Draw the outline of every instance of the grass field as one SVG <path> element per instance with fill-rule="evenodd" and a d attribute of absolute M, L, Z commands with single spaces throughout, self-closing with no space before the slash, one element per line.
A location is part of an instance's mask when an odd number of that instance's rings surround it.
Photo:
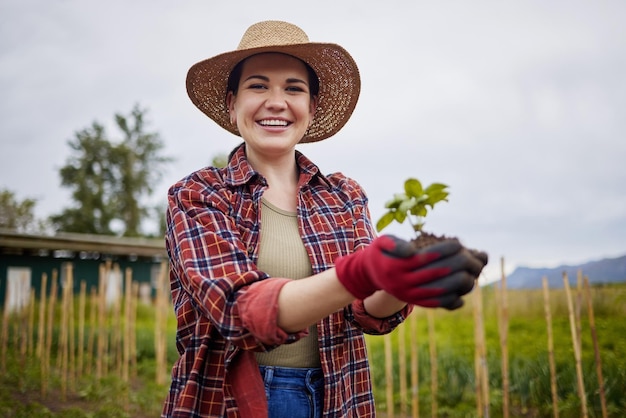
<path fill-rule="evenodd" d="M 548 350 L 547 326 L 542 290 L 519 290 L 508 292 L 508 340 L 510 416 L 553 417 Z M 435 310 L 435 338 L 437 373 L 437 389 L 436 398 L 438 417 L 470 417 L 479 416 L 476 409 L 475 352 L 473 301 L 471 297 L 460 311 Z M 626 416 L 626 342 L 626 285 L 591 288 L 593 312 L 600 355 L 608 415 L 615 418 Z M 581 417 L 581 403 L 578 395 L 576 364 L 567 301 L 564 290 L 551 290 L 550 300 L 560 417 Z M 485 333 L 489 382 L 490 416 L 502 417 L 502 355 L 495 292 L 492 288 L 483 290 Z M 583 295 L 580 312 L 580 331 L 582 346 L 582 365 L 589 417 L 601 417 L 601 411 L 593 343 L 586 303 Z M 431 416 L 432 399 L 430 346 L 427 315 L 423 309 L 413 313 L 411 319 L 417 322 L 419 384 L 417 388 L 420 416 Z M 381 337 L 367 337 L 375 382 L 375 394 L 380 411 L 386 409 L 386 390 L 384 342 Z M 398 331 L 392 335 L 393 359 L 394 411 L 399 411 L 401 407 L 398 349 Z M 406 364 L 410 363 L 408 346 Z M 410 406 L 405 404 L 405 410 L 411 411 Z M 405 378 L 410 383 L 410 375 Z"/>
<path fill-rule="evenodd" d="M 42 395 L 42 374 L 41 359 L 20 339 L 29 321 L 25 318 L 10 317 L 6 328 L 0 378 L 0 417 L 154 417 L 159 415 L 168 383 L 156 384 L 155 312 L 152 307 L 140 305 L 137 310 L 136 330 L 137 362 L 127 382 L 117 374 L 112 358 L 105 376 L 97 380 L 90 365 L 85 366 L 87 371 L 70 382 L 63 382 L 54 348 L 46 381 L 46 395 Z M 419 384 L 415 389 L 418 396 L 420 417 L 431 416 L 433 393 L 439 417 L 477 417 L 476 398 L 474 316 L 473 309 L 474 298 L 470 297 L 463 308 L 453 312 L 434 310 L 434 339 L 429 339 L 428 320 L 424 310 L 415 310 L 410 320 L 415 322 L 417 343 Z M 510 417 L 553 417 L 547 344 L 547 329 L 542 290 L 515 290 L 507 293 L 509 318 L 508 339 Z M 592 303 L 601 358 L 608 417 L 626 416 L 626 314 L 626 285 L 592 287 Z M 576 366 L 567 301 L 563 290 L 552 290 L 550 300 L 559 401 L 559 417 L 581 417 L 581 402 L 578 395 Z M 494 288 L 485 288 L 482 292 L 487 365 L 489 382 L 489 414 L 494 417 L 503 416 L 502 375 L 502 354 Z M 580 325 L 582 348 L 582 367 L 589 417 L 601 417 L 599 388 L 594 359 L 594 349 L 585 297 L 580 299 Z M 368 347 L 372 364 L 377 404 L 382 416 L 387 416 L 387 387 L 384 337 L 367 336 Z M 410 369 L 405 374 L 409 389 L 405 397 L 400 392 L 399 352 L 400 345 L 398 329 L 391 336 L 393 391 L 395 417 L 403 410 L 411 411 Z M 175 320 L 170 311 L 167 321 L 167 368 L 177 359 L 174 343 Z M 431 340 L 436 348 L 437 382 L 434 393 L 431 378 Z M 405 362 L 410 365 L 410 323 L 405 323 Z M 53 341 L 59 339 L 59 330 L 55 328 Z M 32 325 L 37 328 L 36 319 Z"/>

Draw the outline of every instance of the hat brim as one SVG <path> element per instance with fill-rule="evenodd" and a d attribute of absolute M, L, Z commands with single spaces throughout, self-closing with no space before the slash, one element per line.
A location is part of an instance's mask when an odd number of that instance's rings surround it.
<path fill-rule="evenodd" d="M 239 62 L 253 55 L 269 52 L 282 53 L 296 57 L 308 64 L 317 74 L 319 81 L 319 89 L 318 104 L 313 122 L 310 126 L 300 142 L 304 143 L 320 141 L 334 135 L 347 123 L 355 108 L 360 92 L 360 77 L 357 65 L 348 52 L 339 45 L 327 43 L 306 43 L 263 47 L 227 52 L 196 63 L 188 71 L 186 83 L 188 95 L 195 106 L 226 130 L 237 136 L 241 136 L 236 126 L 231 123 L 226 104 L 227 84 L 230 73 Z"/>

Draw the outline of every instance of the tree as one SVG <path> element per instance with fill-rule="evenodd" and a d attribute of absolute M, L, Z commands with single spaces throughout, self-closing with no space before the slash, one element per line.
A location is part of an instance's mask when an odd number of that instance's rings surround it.
<path fill-rule="evenodd" d="M 18 232 L 35 232 L 42 229 L 43 225 L 35 220 L 34 209 L 37 200 L 28 198 L 18 202 L 14 192 L 3 188 L 0 192 L 0 228 L 12 229 Z"/>
<path fill-rule="evenodd" d="M 224 153 L 217 153 L 212 159 L 211 165 L 218 168 L 225 167 L 228 163 L 228 155 Z"/>
<path fill-rule="evenodd" d="M 149 214 L 149 208 L 140 203 L 142 196 L 153 194 L 153 185 L 158 183 L 162 176 L 161 166 L 171 161 L 171 158 L 161 156 L 160 152 L 164 146 L 157 133 L 144 133 L 144 112 L 136 105 L 131 113 L 132 121 L 121 115 L 116 113 L 115 118 L 117 125 L 124 134 L 123 142 L 113 149 L 112 159 L 117 172 L 118 185 L 116 206 L 126 227 L 125 236 L 140 236 L 141 220 Z"/>
<path fill-rule="evenodd" d="M 62 186 L 73 189 L 72 197 L 76 204 L 73 208 L 64 209 L 61 214 L 51 216 L 50 219 L 56 230 L 68 232 L 75 232 L 113 235 L 110 225 L 116 214 L 113 202 L 115 178 L 110 163 L 113 146 L 106 137 L 105 128 L 97 122 L 93 122 L 91 127 L 75 132 L 75 139 L 67 142 L 73 152 L 66 162 L 65 166 L 60 169 L 61 182 Z"/>
<path fill-rule="evenodd" d="M 52 216 L 51 220 L 58 231 L 75 232 L 112 235 L 116 233 L 125 236 L 141 236 L 141 221 L 149 215 L 149 209 L 144 200 L 152 194 L 154 185 L 160 180 L 163 165 L 172 160 L 159 154 L 164 146 L 158 134 L 145 132 L 145 111 L 136 105 L 128 117 L 121 114 L 115 114 L 116 127 L 121 131 L 122 138 L 114 143 L 108 138 L 105 127 L 94 121 L 90 127 L 76 132 L 75 138 L 67 142 L 73 152 L 60 171 L 63 186 L 73 189 L 72 196 L 75 206 L 64 210 L 61 214 Z M 122 225 L 119 232 L 114 230 L 114 222 Z"/>

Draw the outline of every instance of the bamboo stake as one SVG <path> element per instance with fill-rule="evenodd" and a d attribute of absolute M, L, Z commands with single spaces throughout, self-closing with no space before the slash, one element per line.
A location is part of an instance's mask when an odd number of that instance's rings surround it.
<path fill-rule="evenodd" d="M 71 263 L 65 263 L 65 279 L 62 293 L 61 310 L 61 335 L 59 343 L 60 352 L 57 358 L 57 367 L 60 366 L 61 372 L 61 398 L 64 402 L 67 397 L 68 369 L 68 358 L 69 360 L 68 351 L 68 324 L 69 320 L 68 315 L 68 300 L 69 284 L 68 267 Z"/>
<path fill-rule="evenodd" d="M 46 398 L 47 394 L 47 385 L 50 372 L 50 367 L 52 343 L 54 321 L 55 317 L 55 308 L 58 290 L 57 285 L 58 274 L 56 269 L 53 268 L 51 280 L 51 288 L 48 309 L 48 311 L 46 341 L 46 345 L 44 353 L 45 358 L 43 362 L 44 368 L 42 371 L 42 380 L 41 389 L 43 398 Z"/>
<path fill-rule="evenodd" d="M 419 350 L 418 350 L 417 327 L 417 315 L 415 311 L 409 318 L 410 329 L 411 361 L 411 384 L 412 388 L 411 395 L 412 418 L 419 418 L 419 383 L 418 356 Z"/>
<path fill-rule="evenodd" d="M 12 346 L 15 347 L 16 354 L 20 354 L 21 349 L 20 342 L 20 333 L 22 317 L 22 307 L 16 306 L 17 311 L 10 314 L 10 318 L 12 315 L 12 325 L 13 331 L 8 333 L 12 336 Z"/>
<path fill-rule="evenodd" d="M 79 305 L 79 309 L 78 318 L 79 322 L 78 327 L 78 345 L 77 349 L 78 353 L 77 364 L 77 377 L 82 377 L 84 372 L 85 352 L 84 354 L 85 344 L 85 326 L 86 304 L 86 284 L 85 280 L 81 280 L 80 284 Z"/>
<path fill-rule="evenodd" d="M 25 370 L 29 354 L 32 350 L 31 348 L 32 332 L 34 325 L 34 305 L 35 301 L 33 288 L 28 288 L 28 294 L 27 305 L 22 307 L 21 307 L 19 315 L 20 320 L 20 324 L 16 323 L 17 328 L 16 330 L 16 334 L 21 334 L 20 349 L 20 370 Z M 24 384 L 24 375 L 20 373 L 19 376 L 18 386 L 22 391 Z"/>
<path fill-rule="evenodd" d="M 32 289 L 28 287 L 28 292 L 27 305 L 20 306 L 18 314 L 19 322 L 15 323 L 16 330 L 15 335 L 19 342 L 20 350 L 20 364 L 24 367 L 27 355 L 29 335 L 29 321 L 31 309 Z M 25 283 L 27 278 L 26 273 L 22 273 L 22 283 Z"/>
<path fill-rule="evenodd" d="M 508 331 L 509 321 L 508 304 L 505 269 L 504 264 L 504 259 L 502 256 L 501 261 L 501 271 L 502 277 L 500 289 L 500 308 L 500 313 L 498 316 L 498 322 L 500 334 L 501 358 L 502 365 L 503 403 L 503 417 L 508 418 L 510 413 L 509 408 L 509 394 L 510 390 L 509 377 L 509 366 L 508 343 Z"/>
<path fill-rule="evenodd" d="M 428 309 L 427 313 L 429 336 L 429 349 L 431 369 L 431 414 L 433 418 L 436 418 L 438 413 L 438 404 L 437 400 L 438 390 L 438 364 L 436 342 L 435 319 L 435 313 L 434 309 Z"/>
<path fill-rule="evenodd" d="M 166 336 L 164 330 L 166 326 L 167 308 L 167 300 L 165 284 L 166 284 L 167 263 L 164 260 L 161 265 L 157 282 L 156 307 L 156 322 L 155 337 L 157 360 L 156 358 L 157 371 L 156 375 L 158 384 L 164 384 L 167 378 L 166 373 Z"/>
<path fill-rule="evenodd" d="M 45 343 L 45 314 L 46 304 L 47 282 L 47 273 L 42 273 L 39 311 L 38 335 L 36 351 L 36 355 L 38 359 L 43 360 L 43 356 Z"/>
<path fill-rule="evenodd" d="M 392 347 L 391 334 L 388 333 L 383 336 L 384 343 L 385 361 L 385 369 L 386 391 L 386 398 L 387 416 L 391 418 L 395 417 L 394 404 L 393 393 L 394 395 L 393 380 L 393 364 Z"/>
<path fill-rule="evenodd" d="M 137 350 L 136 331 L 137 313 L 137 309 L 139 290 L 139 283 L 133 282 L 133 292 L 131 314 L 132 318 L 131 325 L 131 364 L 130 368 L 131 376 L 133 379 L 137 377 Z"/>
<path fill-rule="evenodd" d="M 577 273 L 577 282 L 575 304 L 575 315 L 577 335 L 577 343 L 579 347 L 579 350 L 582 350 L 582 330 L 581 315 L 582 307 L 583 279 L 582 270 L 578 268 Z"/>
<path fill-rule="evenodd" d="M 35 293 L 34 289 L 31 289 L 30 294 L 29 306 L 28 317 L 28 329 L 26 333 L 28 341 L 27 346 L 27 351 L 26 351 L 28 358 L 32 355 L 34 351 L 35 327 L 35 321 L 34 323 L 35 315 Z"/>
<path fill-rule="evenodd" d="M 73 264 L 69 262 L 65 264 L 65 283 L 63 289 L 62 309 L 61 332 L 61 374 L 62 400 L 66 399 L 68 389 L 73 389 L 74 385 L 73 370 L 74 332 L 73 327 L 74 323 L 73 318 Z"/>
<path fill-rule="evenodd" d="M 480 417 L 489 418 L 489 395 L 488 372 L 486 353 L 485 333 L 483 315 L 483 309 L 482 288 L 478 285 L 474 291 L 475 303 L 475 333 L 476 349 L 475 366 L 477 370 L 476 382 L 477 388 L 477 407 L 479 408 L 478 415 Z"/>
<path fill-rule="evenodd" d="M 97 327 L 98 331 L 98 338 L 96 362 L 96 379 L 99 380 L 105 375 L 105 359 L 107 338 L 106 323 L 106 285 L 110 269 L 111 262 L 108 259 L 105 263 L 100 265 L 99 274 L 98 307 L 98 323 Z"/>
<path fill-rule="evenodd" d="M 9 334 L 9 306 L 10 296 L 8 286 L 8 281 L 4 283 L 6 283 L 4 308 L 2 317 L 3 317 L 1 336 L 1 369 L 3 374 L 7 373 L 6 372 L 6 360 L 8 344 Z"/>
<path fill-rule="evenodd" d="M 124 334 L 123 357 L 123 361 L 122 378 L 124 382 L 129 382 L 129 372 L 131 348 L 130 343 L 131 343 L 132 315 L 131 311 L 132 307 L 132 269 L 127 268 L 125 272 L 125 276 L 124 305 Z"/>
<path fill-rule="evenodd" d="M 68 336 L 69 340 L 68 351 L 69 358 L 68 359 L 69 368 L 68 373 L 68 386 L 71 391 L 74 391 L 76 387 L 76 371 L 75 326 L 74 303 L 74 285 L 73 264 L 69 262 L 67 266 L 68 280 L 68 291 L 67 289 L 68 297 L 67 305 L 68 313 L 68 323 L 69 331 Z"/>
<path fill-rule="evenodd" d="M 586 295 L 589 320 L 593 343 L 596 369 L 598 379 L 599 393 L 601 403 L 602 417 L 607 418 L 608 414 L 606 402 L 604 382 L 602 371 L 602 365 L 595 323 L 595 318 L 588 276 L 584 276 L 584 287 Z"/>
<path fill-rule="evenodd" d="M 121 334 L 122 330 L 121 319 L 121 292 L 116 292 L 116 296 L 113 306 L 113 321 L 112 340 L 111 345 L 113 356 L 115 360 L 115 370 L 118 377 L 122 378 L 122 343 Z M 114 275 L 121 280 L 121 273 L 119 265 L 115 263 L 114 270 Z M 118 286 L 117 290 L 121 290 Z"/>
<path fill-rule="evenodd" d="M 481 348 L 480 334 L 480 317 L 478 303 L 478 296 L 474 295 L 473 309 L 474 327 L 474 344 L 475 348 L 474 353 L 475 383 L 475 389 L 477 416 L 479 418 L 483 418 L 483 412 L 482 386 Z"/>
<path fill-rule="evenodd" d="M 400 413 L 401 417 L 407 417 L 407 376 L 406 353 L 406 333 L 405 324 L 401 324 L 398 328 L 398 357 L 399 369 Z"/>
<path fill-rule="evenodd" d="M 578 339 L 575 315 L 571 292 L 568 277 L 566 272 L 563 272 L 563 280 L 567 299 L 571 331 L 576 365 L 578 394 L 581 402 L 581 410 L 582 418 L 587 418 L 588 416 L 586 396 L 583 378 L 582 362 L 581 355 L 581 348 L 578 343 Z"/>
<path fill-rule="evenodd" d="M 18 318 L 20 320 L 15 323 L 15 335 L 18 336 L 20 344 L 20 359 L 19 357 L 20 370 L 25 370 L 28 355 L 30 336 L 30 324 L 31 312 L 34 317 L 34 311 L 31 307 L 34 303 L 34 296 L 33 291 L 30 287 L 28 290 L 28 305 L 19 307 Z M 24 383 L 24 378 L 23 374 L 19 374 L 18 379 L 18 388 L 23 391 Z"/>
<path fill-rule="evenodd" d="M 550 306 L 550 302 L 548 280 L 546 276 L 542 278 L 544 302 L 544 308 L 547 327 L 548 343 L 548 351 L 550 375 L 551 389 L 553 413 L 554 418 L 558 418 L 559 416 L 558 398 L 557 381 L 555 360 L 554 351 L 554 344 L 553 335 L 552 318 Z"/>
<path fill-rule="evenodd" d="M 63 356 L 64 351 L 65 353 L 65 343 L 66 339 L 65 334 L 67 332 L 67 328 L 65 326 L 67 313 L 65 309 L 65 290 L 60 283 L 60 285 L 62 288 L 60 298 L 60 308 L 61 312 L 60 319 L 57 344 L 57 352 L 55 368 L 58 370 L 62 370 Z M 65 376 L 63 374 L 61 379 L 65 380 Z"/>
<path fill-rule="evenodd" d="M 94 373 L 95 366 L 94 361 L 94 355 L 96 336 L 98 328 L 97 325 L 98 299 L 97 290 L 93 285 L 90 292 L 90 317 L 89 324 L 90 322 L 89 331 L 87 346 L 86 369 L 86 374 L 90 375 Z"/>

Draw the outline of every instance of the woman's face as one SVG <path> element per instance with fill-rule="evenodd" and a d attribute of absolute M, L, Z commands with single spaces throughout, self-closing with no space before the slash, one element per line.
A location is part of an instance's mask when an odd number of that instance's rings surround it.
<path fill-rule="evenodd" d="M 247 146 L 247 150 L 268 155 L 292 151 L 304 135 L 313 119 L 316 105 L 316 98 L 310 95 L 309 77 L 305 64 L 292 56 L 275 53 L 266 53 L 253 56 L 245 60 L 242 67 L 237 93 L 228 92 L 227 102 L 231 119 L 231 123 L 235 123 Z"/>

